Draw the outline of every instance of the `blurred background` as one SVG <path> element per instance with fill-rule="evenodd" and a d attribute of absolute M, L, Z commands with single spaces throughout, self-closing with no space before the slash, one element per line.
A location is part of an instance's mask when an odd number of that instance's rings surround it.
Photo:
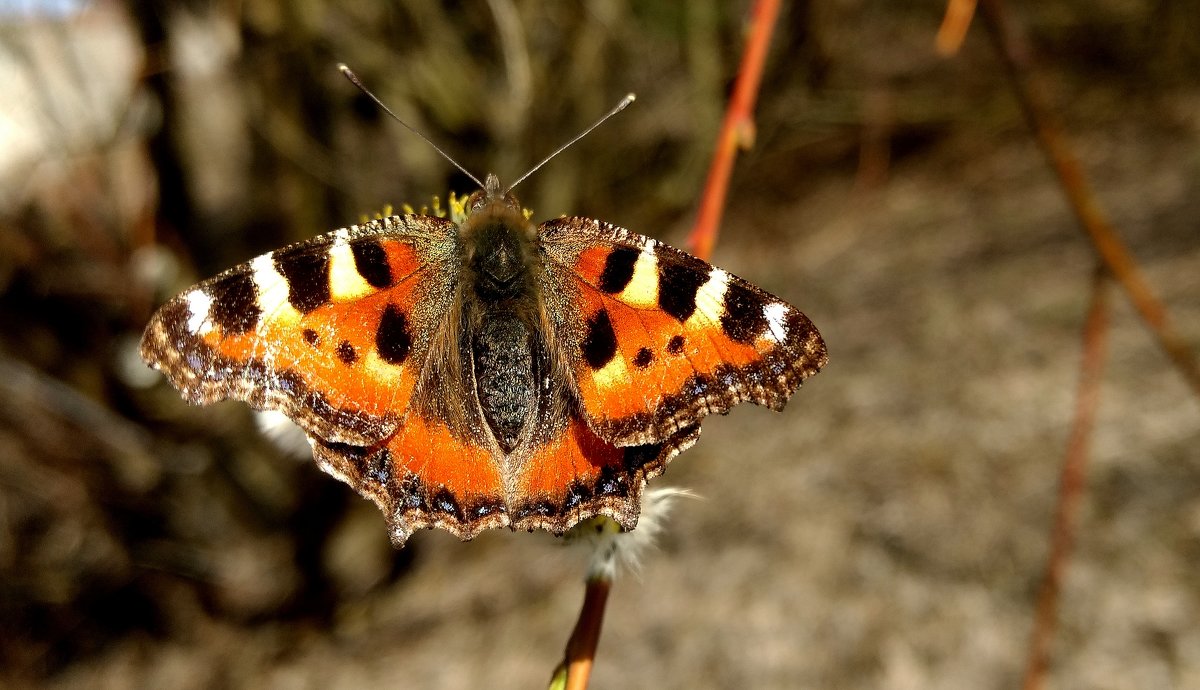
<path fill-rule="evenodd" d="M 482 0 L 466 3 L 25 1 L 0 4 L 0 687 L 74 688 L 541 687 L 559 658 L 580 604 L 583 557 L 544 534 L 486 533 L 470 543 L 425 531 L 394 552 L 377 509 L 316 469 L 309 456 L 265 439 L 242 403 L 191 408 L 136 356 L 138 338 L 154 306 L 197 281 L 268 250 L 359 221 L 363 214 L 473 186 L 346 82 L 334 65 L 348 62 L 389 106 L 475 173 L 513 179 L 632 90 L 639 101 L 519 187 L 536 220 L 568 213 L 596 217 L 681 246 L 691 222 L 741 48 L 749 2 L 592 0 L 570 3 Z M 832 361 L 779 415 L 750 406 L 707 422 L 702 440 L 652 485 L 688 488 L 700 498 L 679 503 L 656 552 L 614 588 L 594 677 L 595 687 L 1013 688 L 1021 677 L 1076 387 L 1094 257 L 1026 125 L 982 26 L 973 27 L 959 55 L 941 59 L 932 47 L 944 4 L 833 0 L 787 3 L 776 30 L 757 110 L 757 143 L 738 160 L 715 262 L 783 297 L 810 315 L 827 339 Z M 1054 688 L 1200 688 L 1200 405 L 1121 295 L 1114 290 L 1112 332 L 1076 553 L 1068 568 L 1051 679 Z M 1200 5 L 1195 0 L 1011 3 L 1035 48 L 1070 141 L 1103 204 L 1193 348 L 1200 344 Z"/>

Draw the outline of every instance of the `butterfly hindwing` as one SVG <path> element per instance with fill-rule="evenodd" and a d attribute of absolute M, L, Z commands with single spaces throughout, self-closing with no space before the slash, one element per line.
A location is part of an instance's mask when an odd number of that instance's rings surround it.
<path fill-rule="evenodd" d="M 514 510 L 514 527 L 538 527 L 561 533 L 583 519 L 596 515 L 606 515 L 628 530 L 636 525 L 640 513 L 642 493 L 647 479 L 661 474 L 670 460 L 695 442 L 699 434 L 699 426 L 682 429 L 672 437 L 660 443 L 618 447 L 599 437 L 580 415 L 572 415 L 544 442 L 535 445 L 516 476 L 515 488 L 523 500 Z"/>
<path fill-rule="evenodd" d="M 448 221 L 423 215 L 387 218 L 336 231 L 259 257 L 200 284 L 166 303 L 153 317 L 142 339 L 142 357 L 165 374 L 190 402 L 201 404 L 229 398 L 242 399 L 259 409 L 280 409 L 309 433 L 333 442 L 369 443 L 391 432 L 405 414 L 438 321 L 447 313 L 458 266 L 455 252 L 456 226 Z"/>
<path fill-rule="evenodd" d="M 362 495 L 374 501 L 385 515 L 393 542 L 400 547 L 417 528 L 442 527 L 463 539 L 472 538 L 485 529 L 509 525 L 504 479 L 491 451 L 486 445 L 454 433 L 439 419 L 411 413 L 397 430 L 374 445 L 366 446 L 331 443 L 314 438 L 313 446 L 317 462 L 325 471 L 347 483 Z"/>
<path fill-rule="evenodd" d="M 546 291 L 560 297 L 546 299 L 562 345 L 569 354 L 583 412 L 596 434 L 617 445 L 658 443 L 697 423 L 705 414 L 726 412 L 735 404 L 746 400 L 780 410 L 804 379 L 820 370 L 827 360 L 824 342 L 808 318 L 782 300 L 708 263 L 649 238 L 588 218 L 561 218 L 544 223 L 539 230 L 544 253 L 559 270 L 548 271 Z"/>

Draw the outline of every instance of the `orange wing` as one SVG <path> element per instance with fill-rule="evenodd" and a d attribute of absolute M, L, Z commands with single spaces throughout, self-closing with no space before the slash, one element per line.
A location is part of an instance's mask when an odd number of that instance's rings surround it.
<path fill-rule="evenodd" d="M 705 414 L 726 412 L 735 404 L 746 400 L 780 410 L 805 378 L 817 372 L 827 361 L 825 343 L 810 320 L 789 304 L 741 279 L 685 253 L 627 230 L 586 218 L 562 218 L 542 224 L 540 233 L 546 257 L 564 270 L 549 271 L 544 290 L 557 335 L 570 357 L 583 413 L 598 436 L 618 445 L 659 443 L 696 424 Z"/>
<path fill-rule="evenodd" d="M 334 442 L 369 443 L 395 430 L 405 412 L 424 363 L 432 334 L 449 309 L 458 267 L 454 252 L 456 226 L 449 221 L 425 216 L 394 217 L 336 231 L 259 257 L 202 283 L 166 303 L 153 317 L 142 338 L 142 358 L 165 374 L 190 403 L 204 404 L 230 398 L 243 400 L 260 409 L 279 409 L 309 433 Z"/>
<path fill-rule="evenodd" d="M 322 469 L 340 479 L 377 504 L 387 519 L 393 544 L 400 548 L 416 528 L 443 527 L 462 539 L 471 539 L 484 529 L 506 526 L 509 520 L 503 477 L 488 448 L 460 438 L 437 419 L 411 415 L 395 433 L 371 446 L 358 446 L 313 439 L 314 454 Z"/>
<path fill-rule="evenodd" d="M 457 379 L 447 352 L 459 346 L 456 302 L 461 261 L 455 224 L 436 218 L 407 215 L 345 229 L 259 257 L 203 283 L 168 302 L 151 320 L 142 341 L 142 355 L 196 405 L 234 397 L 261 409 L 280 409 L 308 432 L 319 465 L 381 506 L 398 546 L 418 527 L 442 527 L 466 539 L 489 527 L 543 528 L 560 533 L 586 517 L 603 513 L 631 529 L 637 520 L 643 484 L 698 438 L 700 418 L 746 399 L 777 408 L 825 361 L 824 342 L 805 316 L 771 295 L 683 253 L 621 229 L 584 219 L 563 219 L 542 225 L 542 295 L 553 331 L 549 348 L 570 363 L 571 381 L 555 381 L 540 397 L 535 430 L 507 457 L 486 431 L 473 383 Z"/>
<path fill-rule="evenodd" d="M 490 443 L 463 433 L 452 433 L 441 421 L 410 404 L 425 379 L 433 339 L 448 326 L 458 281 L 457 226 L 449 221 L 425 216 L 393 217 L 341 230 L 264 255 L 200 284 L 165 304 L 153 317 L 142 339 L 142 358 L 162 372 L 194 405 L 239 398 L 260 409 L 280 409 L 308 433 L 320 467 L 378 503 L 388 518 L 398 546 L 415 527 L 442 526 L 465 538 L 487 527 L 505 524 L 503 483 Z M 469 419 L 473 396 L 455 395 L 467 410 L 458 416 Z"/>
<path fill-rule="evenodd" d="M 485 529 L 503 527 L 526 530 L 545 529 L 559 535 L 590 516 L 607 515 L 629 530 L 637 524 L 645 481 L 661 473 L 671 458 L 691 446 L 699 435 L 699 426 L 683 430 L 664 443 L 620 448 L 600 439 L 580 417 L 547 420 L 555 427 L 536 441 L 523 446 L 501 466 L 493 462 L 490 451 L 459 439 L 438 421 L 412 417 L 393 435 L 370 447 L 313 440 L 319 466 L 375 502 L 387 517 L 393 543 L 400 547 L 417 528 L 435 527 L 447 529 L 462 539 L 471 539 Z"/>
<path fill-rule="evenodd" d="M 511 511 L 514 528 L 543 528 L 560 534 L 580 521 L 596 515 L 607 515 L 627 530 L 635 527 L 640 513 L 642 493 L 647 480 L 662 473 L 672 458 L 692 445 L 699 436 L 699 425 L 683 429 L 662 443 L 617 447 L 597 436 L 583 418 L 573 415 L 542 443 L 535 445 L 527 459 L 521 463 L 514 483 L 517 494 L 523 498 Z"/>

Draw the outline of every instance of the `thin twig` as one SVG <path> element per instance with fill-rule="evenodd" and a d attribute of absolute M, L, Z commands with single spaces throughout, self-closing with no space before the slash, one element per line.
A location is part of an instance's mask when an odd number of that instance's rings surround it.
<path fill-rule="evenodd" d="M 1166 310 L 1142 275 L 1136 261 L 1102 211 L 1085 178 L 1079 162 L 1071 152 L 1053 115 L 1047 92 L 1033 70 L 1031 50 L 1006 13 L 1003 0 L 983 0 L 981 7 L 984 21 L 1006 68 L 1028 122 L 1058 176 L 1073 210 L 1104 264 L 1124 289 L 1144 321 L 1155 335 L 1173 363 L 1196 393 L 1200 396 L 1200 369 L 1189 346 L 1170 323 Z"/>
<path fill-rule="evenodd" d="M 1085 486 L 1089 448 L 1100 398 L 1100 387 L 1107 346 L 1108 326 L 1108 272 L 1098 265 L 1092 287 L 1092 298 L 1083 334 L 1083 354 L 1073 423 L 1061 470 L 1051 549 L 1039 593 L 1026 670 L 1023 690 L 1039 690 L 1044 684 L 1050 646 L 1057 627 L 1058 594 L 1061 590 L 1064 571 L 1073 545 L 1079 507 Z"/>
<path fill-rule="evenodd" d="M 690 252 L 703 259 L 708 259 L 716 242 L 734 160 L 738 148 L 748 148 L 754 140 L 753 112 L 760 85 L 767 51 L 780 8 L 780 0 L 758 0 L 752 10 L 750 31 L 732 95 L 724 117 L 701 200 L 696 223 L 687 240 Z"/>
<path fill-rule="evenodd" d="M 555 672 L 555 680 L 563 680 L 559 686 L 567 690 L 587 690 L 602 627 L 606 604 L 611 587 L 611 580 L 603 578 L 590 578 L 587 582 L 584 601 L 575 627 L 567 643 L 562 664 Z M 556 685 L 552 680 L 551 688 Z"/>
<path fill-rule="evenodd" d="M 976 0 L 948 0 L 945 14 L 935 39 L 935 46 L 939 55 L 946 56 L 954 55 L 959 51 L 974 17 L 976 6 Z"/>

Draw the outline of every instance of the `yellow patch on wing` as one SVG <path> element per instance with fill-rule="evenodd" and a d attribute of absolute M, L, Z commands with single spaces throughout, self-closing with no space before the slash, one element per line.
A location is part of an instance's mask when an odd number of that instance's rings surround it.
<path fill-rule="evenodd" d="M 366 351 L 363 366 L 366 375 L 382 384 L 393 385 L 398 383 L 405 370 L 405 364 L 398 365 L 390 363 L 384 360 L 372 346 Z"/>
<path fill-rule="evenodd" d="M 627 386 L 629 373 L 625 358 L 619 352 L 607 364 L 592 374 L 597 386 L 602 389 L 607 389 Z"/>
<path fill-rule="evenodd" d="M 648 248 L 640 252 L 634 264 L 633 274 L 629 282 L 619 295 L 621 299 L 632 306 L 648 308 L 656 307 L 658 302 L 659 279 L 657 259 L 653 251 Z"/>
<path fill-rule="evenodd" d="M 339 237 L 332 245 L 329 252 L 330 266 L 329 272 L 330 290 L 331 297 L 335 301 L 350 301 L 372 294 L 375 290 L 361 275 L 358 270 L 351 247 L 344 237 Z"/>

